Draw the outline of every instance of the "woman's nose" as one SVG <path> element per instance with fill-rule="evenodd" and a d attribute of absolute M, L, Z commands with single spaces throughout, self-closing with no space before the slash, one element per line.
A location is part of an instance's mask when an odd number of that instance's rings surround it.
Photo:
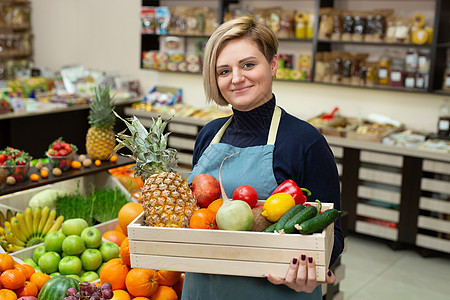
<path fill-rule="evenodd" d="M 232 83 L 235 84 L 240 82 L 243 81 L 244 76 L 243 76 L 242 72 L 238 71 L 233 71 L 232 76 Z"/>

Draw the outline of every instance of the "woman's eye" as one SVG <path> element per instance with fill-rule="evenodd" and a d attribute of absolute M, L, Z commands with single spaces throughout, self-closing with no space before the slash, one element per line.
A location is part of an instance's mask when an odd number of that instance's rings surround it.
<path fill-rule="evenodd" d="M 251 62 L 247 62 L 243 64 L 243 67 L 247 69 L 252 68 L 255 64 Z"/>
<path fill-rule="evenodd" d="M 223 70 L 219 70 L 218 73 L 219 76 L 223 76 L 228 74 L 229 72 L 229 70 L 225 69 Z"/>

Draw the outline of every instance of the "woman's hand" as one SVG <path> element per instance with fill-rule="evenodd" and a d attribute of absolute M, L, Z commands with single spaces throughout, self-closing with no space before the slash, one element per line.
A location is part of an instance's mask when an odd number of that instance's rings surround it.
<path fill-rule="evenodd" d="M 267 274 L 264 275 L 270 283 L 277 285 L 283 284 L 298 292 L 304 292 L 311 293 L 322 282 L 317 282 L 316 277 L 316 266 L 313 257 L 308 257 L 304 254 L 301 254 L 299 259 L 295 258 L 291 261 L 290 266 L 284 279 Z M 328 270 L 326 277 L 326 283 L 331 284 L 335 282 L 335 277 L 332 271 Z"/>

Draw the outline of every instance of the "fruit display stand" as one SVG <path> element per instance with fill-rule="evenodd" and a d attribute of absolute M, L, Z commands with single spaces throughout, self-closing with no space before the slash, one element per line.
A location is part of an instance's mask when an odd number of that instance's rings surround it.
<path fill-rule="evenodd" d="M 108 169 L 129 164 L 131 160 L 119 156 L 117 163 L 103 162 L 101 167 L 93 166 L 89 168 L 85 168 L 76 170 L 72 169 L 64 173 L 58 177 L 53 177 L 50 175 L 48 179 L 42 179 L 37 182 L 31 182 L 29 179 L 25 182 L 16 184 L 17 186 L 5 186 L 0 187 L 0 209 L 5 215 L 8 209 L 14 212 L 23 212 L 28 205 L 28 203 L 32 196 L 43 190 L 52 188 L 62 190 L 70 193 L 77 191 L 81 193 L 90 190 L 93 185 L 97 189 L 105 187 L 118 188 L 122 194 L 124 194 L 129 201 L 135 201 L 128 191 L 115 177 L 108 173 Z M 113 230 L 118 223 L 117 217 L 109 221 L 93 225 L 98 228 L 102 234 L 109 230 Z M 39 244 L 31 247 L 11 253 L 12 256 L 21 259 L 29 258 L 33 251 Z"/>
<path fill-rule="evenodd" d="M 321 232 L 308 235 L 240 231 L 215 230 L 180 228 L 151 227 L 144 225 L 144 212 L 128 225 L 131 263 L 133 268 L 150 268 L 190 272 L 257 277 L 262 277 L 268 272 L 275 276 L 284 277 L 292 259 L 302 253 L 314 257 L 317 267 L 317 279 L 324 282 L 330 260 L 334 237 L 333 223 Z M 322 202 L 324 210 L 332 208 L 332 204 Z"/>

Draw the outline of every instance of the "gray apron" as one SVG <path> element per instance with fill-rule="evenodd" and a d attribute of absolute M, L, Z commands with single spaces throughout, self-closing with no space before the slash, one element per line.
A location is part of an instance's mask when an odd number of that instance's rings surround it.
<path fill-rule="evenodd" d="M 193 178 L 199 174 L 209 174 L 218 179 L 219 170 L 222 160 L 233 153 L 240 153 L 227 159 L 223 165 L 221 172 L 222 179 L 226 194 L 230 199 L 235 188 L 241 185 L 248 184 L 256 189 L 259 199 L 267 199 L 278 185 L 273 170 L 273 152 L 281 114 L 281 108 L 275 106 L 266 145 L 243 148 L 233 146 L 228 144 L 220 143 L 223 134 L 231 121 L 232 117 L 228 120 L 218 132 L 200 158 L 197 164 L 188 176 L 188 182 L 192 182 Z M 283 285 L 273 285 L 264 278 L 222 275 L 194 273 L 186 273 L 182 295 L 183 300 L 202 300 L 225 299 L 229 300 L 256 299 L 260 300 L 267 299 L 273 300 L 292 299 L 306 299 L 317 300 L 322 298 L 320 285 L 312 294 L 298 293 Z"/>

